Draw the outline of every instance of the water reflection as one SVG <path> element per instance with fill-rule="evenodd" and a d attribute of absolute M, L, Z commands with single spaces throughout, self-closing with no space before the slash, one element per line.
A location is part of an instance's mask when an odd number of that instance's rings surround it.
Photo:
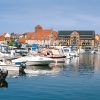
<path fill-rule="evenodd" d="M 99 72 L 100 68 L 100 54 L 99 56 L 96 54 L 82 54 L 84 55 L 80 55 L 79 60 L 79 69 L 84 69 L 86 71 L 90 71 L 88 70 L 93 71 L 95 72 L 97 69 Z"/>
<path fill-rule="evenodd" d="M 80 55 L 79 63 L 78 70 L 78 71 L 82 73 L 82 72 L 89 73 L 94 72 L 94 66 L 95 68 L 94 63 L 94 56 L 93 56 L 89 54 L 83 54 L 85 55 Z"/>
<path fill-rule="evenodd" d="M 61 74 L 61 73 L 69 75 L 73 74 L 84 75 L 92 75 L 95 73 L 93 72 L 100 71 L 100 63 L 99 58 L 100 60 L 100 55 L 94 54 L 90 54 L 86 53 L 88 54 L 82 54 L 78 57 L 76 57 L 72 59 L 68 59 L 67 58 L 66 63 L 51 64 L 51 66 L 27 66 L 26 70 L 25 68 L 25 73 L 27 74 L 21 74 L 21 76 L 23 75 L 27 76 L 29 74 L 33 76 L 33 75 L 37 76 L 35 75 L 54 75 Z"/>
<path fill-rule="evenodd" d="M 82 75 L 89 75 L 87 74 L 93 75 L 94 72 L 99 71 L 100 71 L 100 55 L 94 54 L 84 53 L 86 54 L 81 54 L 80 56 L 70 60 L 68 64 L 68 61 L 64 70 L 66 69 L 66 71 L 72 73 L 70 72 L 75 73 Z"/>
<path fill-rule="evenodd" d="M 36 75 L 34 76 L 39 75 L 55 75 L 59 73 L 61 69 L 62 65 L 54 65 L 56 64 L 49 66 L 27 66 L 27 68 L 25 70 L 26 74 L 27 74 Z"/>
<path fill-rule="evenodd" d="M 94 61 L 95 71 L 100 71 L 100 55 L 96 54 L 94 56 Z"/>
<path fill-rule="evenodd" d="M 56 65 L 48 66 L 29 66 L 27 67 L 28 71 L 27 69 L 26 73 L 37 74 L 37 75 L 40 74 L 54 74 L 52 75 L 57 74 L 61 73 L 60 72 L 68 74 L 69 72 L 69 74 L 72 73 L 76 73 L 81 75 L 85 75 L 90 74 L 92 75 L 95 71 L 100 70 L 100 66 L 99 68 L 100 63 L 99 58 L 100 60 L 100 56 L 99 56 L 95 54 L 91 55 L 93 54 L 84 53 L 86 54 L 83 54 L 78 57 L 72 59 L 68 59 L 67 58 L 66 63 Z"/>

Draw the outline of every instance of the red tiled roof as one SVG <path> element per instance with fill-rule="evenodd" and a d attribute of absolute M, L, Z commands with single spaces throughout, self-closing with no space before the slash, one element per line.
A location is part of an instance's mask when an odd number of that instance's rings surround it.
<path fill-rule="evenodd" d="M 43 30 L 35 32 L 27 32 L 23 34 L 26 34 L 26 38 L 27 40 L 30 39 L 38 39 L 39 40 L 44 39 L 48 40 L 49 39 L 51 34 L 54 36 L 54 39 L 57 39 L 57 32 L 53 31 L 50 29 L 45 29 L 47 30 Z"/>
<path fill-rule="evenodd" d="M 11 37 L 5 37 L 5 35 L 9 33 L 5 32 L 1 34 L 0 37 L 0 41 L 11 40 Z"/>
<path fill-rule="evenodd" d="M 0 41 L 4 41 L 6 39 L 2 36 L 0 36 Z"/>
<path fill-rule="evenodd" d="M 24 42 L 26 41 L 24 37 L 20 37 L 18 41 L 22 43 L 26 43 Z"/>
<path fill-rule="evenodd" d="M 57 35 L 58 35 L 56 31 L 54 31 L 51 29 L 44 29 L 39 25 L 38 24 L 35 28 L 35 32 L 26 32 L 24 33 L 22 39 L 20 36 L 19 40 L 21 42 L 25 42 L 25 40 L 43 40 L 46 39 L 44 40 L 49 40 L 51 35 L 52 35 L 55 40 L 57 39 Z M 0 41 L 2 41 L 6 39 L 7 40 L 12 40 L 10 39 L 14 36 L 19 36 L 21 35 L 15 33 L 11 34 L 11 38 L 9 37 L 4 38 L 7 33 L 6 31 L 5 33 L 1 34 L 0 39 Z"/>
<path fill-rule="evenodd" d="M 0 36 L 0 41 L 11 40 L 11 38 L 10 37 L 6 37 L 6 39 L 4 36 Z"/>

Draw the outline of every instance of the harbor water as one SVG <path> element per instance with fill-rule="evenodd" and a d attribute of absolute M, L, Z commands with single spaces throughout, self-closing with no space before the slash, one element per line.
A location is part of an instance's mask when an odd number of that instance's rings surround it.
<path fill-rule="evenodd" d="M 96 54 L 83 54 L 78 57 L 70 59 L 72 60 L 67 60 L 65 64 L 52 66 L 50 69 L 48 66 L 43 67 L 45 66 L 40 67 L 36 66 L 36 67 L 32 69 L 30 74 L 28 74 L 21 76 L 11 76 L 7 77 L 5 86 L 6 84 L 5 88 L 0 88 L 0 100 L 100 100 L 100 55 Z"/>

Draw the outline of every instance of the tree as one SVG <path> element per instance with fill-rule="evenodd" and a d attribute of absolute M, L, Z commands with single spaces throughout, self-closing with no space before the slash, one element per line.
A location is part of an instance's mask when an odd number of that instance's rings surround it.
<path fill-rule="evenodd" d="M 14 40 L 10 40 L 8 43 L 8 45 L 13 46 L 15 42 Z"/>

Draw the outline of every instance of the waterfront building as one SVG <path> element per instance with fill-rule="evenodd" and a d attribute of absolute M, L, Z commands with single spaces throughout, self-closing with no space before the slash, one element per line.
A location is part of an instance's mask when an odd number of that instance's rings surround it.
<path fill-rule="evenodd" d="M 91 31 L 87 30 L 83 30 L 85 31 L 79 30 L 72 30 L 70 31 L 58 31 L 58 35 L 59 45 L 66 45 L 70 46 L 70 45 L 78 47 L 81 46 L 83 48 L 94 48 L 95 46 L 95 31 L 89 30 Z"/>
<path fill-rule="evenodd" d="M 23 34 L 11 33 L 10 34 L 6 32 L 1 34 L 0 37 L 0 42 L 4 43 L 6 40 L 6 42 L 12 40 L 17 41 L 21 43 L 35 44 L 44 45 L 44 46 L 49 45 L 62 45 L 79 47 L 84 48 L 92 48 L 96 47 L 94 48 L 100 47 L 100 34 L 95 34 L 95 31 L 91 30 L 62 30 L 57 32 L 52 29 L 43 29 L 43 27 L 39 25 L 37 25 L 36 27 L 35 25 L 35 30 L 32 32 L 24 32 Z"/>
<path fill-rule="evenodd" d="M 26 43 L 30 44 L 34 44 L 35 42 L 35 44 L 46 45 L 52 45 L 56 44 L 57 36 L 57 32 L 52 29 L 44 29 L 39 25 L 38 24 L 35 28 L 35 31 L 33 32 L 25 32 L 23 35 L 24 39 L 25 37 Z"/>

